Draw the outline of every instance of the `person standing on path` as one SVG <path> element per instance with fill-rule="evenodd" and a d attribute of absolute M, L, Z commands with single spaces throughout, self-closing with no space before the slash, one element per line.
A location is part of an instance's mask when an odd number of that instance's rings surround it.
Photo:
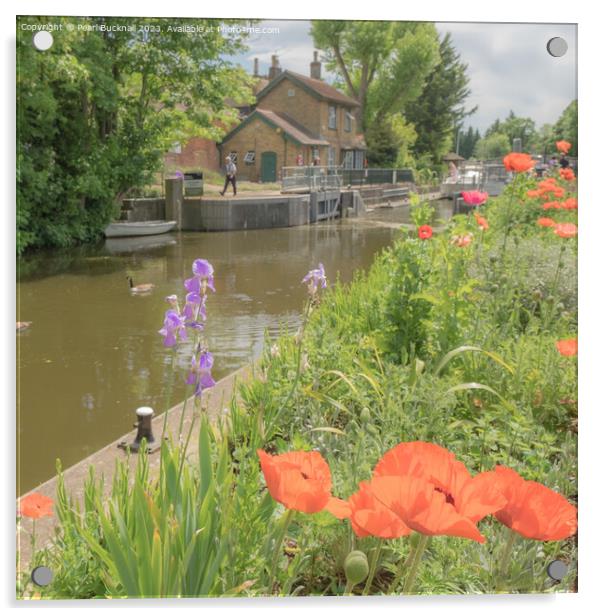
<path fill-rule="evenodd" d="M 236 166 L 232 161 L 230 156 L 227 156 L 225 160 L 226 162 L 225 171 L 226 169 L 226 177 L 224 187 L 220 194 L 222 196 L 224 196 L 230 182 L 232 185 L 234 197 L 237 193 L 236 184 L 236 176 L 237 170 Z"/>

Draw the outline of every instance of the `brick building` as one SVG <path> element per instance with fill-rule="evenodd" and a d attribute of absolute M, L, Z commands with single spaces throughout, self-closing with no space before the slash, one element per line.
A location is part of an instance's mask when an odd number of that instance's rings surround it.
<path fill-rule="evenodd" d="M 318 159 L 320 165 L 337 166 L 341 165 L 347 168 L 363 168 L 366 146 L 363 135 L 358 133 L 355 113 L 359 105 L 356 101 L 321 80 L 321 65 L 315 52 L 310 68 L 310 77 L 286 70 L 282 71 L 274 55 L 267 83 L 256 95 L 256 106 L 243 111 L 241 123 L 228 133 L 219 145 L 222 165 L 227 154 L 237 163 L 239 179 L 255 181 L 277 181 L 280 177 L 281 168 L 287 166 L 310 165 Z"/>

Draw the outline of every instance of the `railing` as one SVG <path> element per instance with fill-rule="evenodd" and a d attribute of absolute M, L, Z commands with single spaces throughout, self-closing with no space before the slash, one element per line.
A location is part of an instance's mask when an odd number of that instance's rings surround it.
<path fill-rule="evenodd" d="M 282 192 L 302 191 L 315 191 L 337 189 L 341 188 L 341 168 L 337 167 L 315 166 L 282 167 Z"/>
<path fill-rule="evenodd" d="M 282 192 L 305 190 L 309 191 L 337 189 L 342 187 L 385 184 L 414 183 L 414 177 L 411 169 L 382 169 L 378 168 L 358 169 L 348 169 L 341 167 L 313 166 L 282 167 Z"/>
<path fill-rule="evenodd" d="M 342 169 L 342 178 L 344 186 L 357 186 L 381 184 L 414 183 L 414 178 L 412 170 L 406 168 L 394 169 L 368 168 L 366 169 Z"/>

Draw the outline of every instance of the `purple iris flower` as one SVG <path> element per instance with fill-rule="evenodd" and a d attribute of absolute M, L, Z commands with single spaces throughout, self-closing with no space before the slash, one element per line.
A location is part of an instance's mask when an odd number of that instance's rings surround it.
<path fill-rule="evenodd" d="M 185 319 L 172 309 L 166 310 L 163 327 L 159 332 L 164 338 L 164 346 L 168 347 L 172 347 L 176 345 L 178 337 L 183 341 L 187 341 L 187 335 L 185 325 Z"/>
<path fill-rule="evenodd" d="M 214 270 L 212 265 L 207 261 L 203 259 L 196 259 L 193 263 L 192 269 L 194 277 L 185 280 L 184 286 L 189 293 L 201 294 L 205 292 L 205 286 L 215 292 L 214 281 Z"/>
<path fill-rule="evenodd" d="M 213 387 L 215 382 L 211 374 L 211 370 L 213 366 L 213 355 L 208 351 L 202 351 L 198 357 L 193 356 L 191 364 L 191 369 L 185 382 L 190 385 L 195 385 L 195 396 L 200 397 L 203 390 Z"/>
<path fill-rule="evenodd" d="M 308 288 L 310 295 L 314 295 L 320 287 L 325 289 L 327 285 L 327 281 L 323 264 L 319 262 L 319 265 L 317 269 L 310 270 L 307 275 L 303 278 L 301 282 L 308 284 Z"/>

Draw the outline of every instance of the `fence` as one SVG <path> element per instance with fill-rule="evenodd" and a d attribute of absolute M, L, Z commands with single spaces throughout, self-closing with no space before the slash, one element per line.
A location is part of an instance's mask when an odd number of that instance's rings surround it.
<path fill-rule="evenodd" d="M 282 192 L 304 190 L 311 191 L 333 189 L 349 186 L 356 186 L 385 184 L 414 183 L 414 177 L 411 169 L 382 169 L 378 168 L 358 169 L 348 169 L 340 167 L 314 166 L 282 167 Z"/>
<path fill-rule="evenodd" d="M 323 190 L 340 189 L 341 185 L 341 169 L 338 167 L 314 166 L 282 167 L 282 192 L 307 191 L 311 192 Z"/>

